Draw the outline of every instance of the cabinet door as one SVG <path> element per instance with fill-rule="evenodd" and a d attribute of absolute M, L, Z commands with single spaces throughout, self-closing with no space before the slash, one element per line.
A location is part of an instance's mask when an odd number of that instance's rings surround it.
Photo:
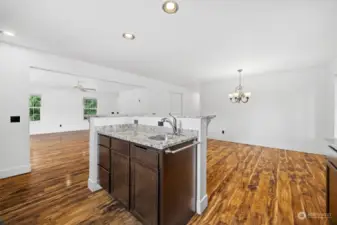
<path fill-rule="evenodd" d="M 99 160 L 98 164 L 102 167 L 108 171 L 110 171 L 110 149 L 100 145 L 98 145 L 99 155 Z"/>
<path fill-rule="evenodd" d="M 128 209 L 129 209 L 129 203 L 130 183 L 129 185 L 130 177 L 129 178 L 130 170 L 130 164 L 129 157 L 118 153 L 119 152 L 111 151 L 111 194 L 118 200 Z"/>
<path fill-rule="evenodd" d="M 131 163 L 131 206 L 130 211 L 140 219 L 143 224 L 155 225 L 158 224 L 158 172 L 155 170 L 145 166 L 138 162 L 133 160 Z"/>
<path fill-rule="evenodd" d="M 109 183 L 110 175 L 108 171 L 102 167 L 100 166 L 98 166 L 99 174 L 99 183 L 102 188 L 106 191 L 109 192 Z"/>

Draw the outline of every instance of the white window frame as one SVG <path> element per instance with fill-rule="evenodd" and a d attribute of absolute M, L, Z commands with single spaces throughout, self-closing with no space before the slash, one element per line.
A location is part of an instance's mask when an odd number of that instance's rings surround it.
<path fill-rule="evenodd" d="M 82 104 L 83 106 L 83 112 L 82 110 L 83 114 L 83 118 L 84 120 L 88 120 L 88 116 L 93 116 L 91 115 L 85 115 L 84 113 L 85 109 L 94 110 L 96 110 L 96 116 L 98 112 L 98 99 L 93 97 L 84 97 L 83 100 Z M 85 100 L 96 100 L 96 108 L 85 108 Z"/>

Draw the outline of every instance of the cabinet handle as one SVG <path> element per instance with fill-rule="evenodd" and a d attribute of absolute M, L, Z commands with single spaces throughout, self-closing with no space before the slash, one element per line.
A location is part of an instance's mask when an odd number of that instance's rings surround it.
<path fill-rule="evenodd" d="M 135 147 L 145 150 L 147 150 L 147 147 L 145 147 L 138 145 L 134 144 Z"/>
<path fill-rule="evenodd" d="M 196 145 L 201 144 L 201 142 L 195 142 L 191 144 L 178 149 L 173 151 L 170 149 L 165 150 L 165 153 L 170 154 L 175 154 L 182 151 L 187 149 Z"/>

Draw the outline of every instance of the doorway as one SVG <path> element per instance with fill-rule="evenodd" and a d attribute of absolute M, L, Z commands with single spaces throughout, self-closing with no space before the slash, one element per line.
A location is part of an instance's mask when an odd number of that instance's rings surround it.
<path fill-rule="evenodd" d="M 183 103 L 182 98 L 183 100 L 183 94 L 181 93 L 170 93 L 170 112 L 174 115 L 182 115 L 183 111 Z"/>

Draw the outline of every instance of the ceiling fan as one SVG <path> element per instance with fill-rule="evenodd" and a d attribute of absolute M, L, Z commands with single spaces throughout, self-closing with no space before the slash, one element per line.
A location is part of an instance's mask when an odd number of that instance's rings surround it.
<path fill-rule="evenodd" d="M 83 86 L 80 82 L 79 80 L 77 84 L 78 85 L 73 86 L 73 88 L 78 89 L 83 92 L 92 91 L 96 91 L 96 89 L 92 88 L 87 88 Z"/>

